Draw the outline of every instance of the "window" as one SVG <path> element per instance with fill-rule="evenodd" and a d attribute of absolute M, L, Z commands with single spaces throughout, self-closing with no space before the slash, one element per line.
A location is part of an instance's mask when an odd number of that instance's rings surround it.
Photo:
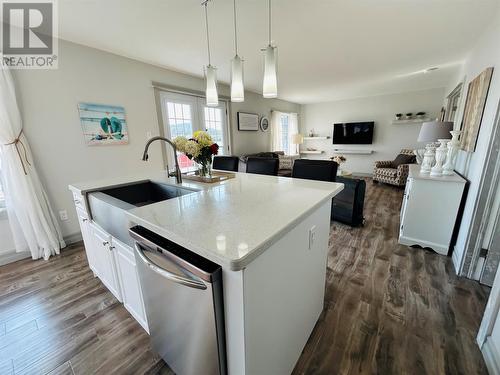
<path fill-rule="evenodd" d="M 281 143 L 282 147 L 281 150 L 285 151 L 286 154 L 290 148 L 289 123 L 289 115 L 287 114 L 283 114 L 280 116 L 281 138 Z"/>
<path fill-rule="evenodd" d="M 161 92 L 162 111 L 164 122 L 165 134 L 168 138 L 173 139 L 179 136 L 190 138 L 195 131 L 200 130 L 208 131 L 215 143 L 219 144 L 219 155 L 225 155 L 230 154 L 229 141 L 226 114 L 226 105 L 223 101 L 218 107 L 206 107 L 204 98 L 183 94 L 179 94 L 167 92 Z M 179 152 L 177 156 L 181 170 L 189 170 L 194 166 L 194 162 Z"/>
<path fill-rule="evenodd" d="M 297 153 L 297 144 L 292 143 L 293 136 L 298 134 L 298 128 L 297 113 L 288 113 L 273 111 L 271 118 L 271 127 L 272 147 L 271 151 L 282 151 L 288 155 L 293 155 Z"/>
<path fill-rule="evenodd" d="M 224 130 L 223 113 L 221 108 L 208 107 L 204 106 L 204 114 L 205 126 L 206 130 L 210 135 L 214 141 L 214 142 L 218 144 L 220 148 L 220 154 L 224 154 L 225 147 L 224 134 Z"/>
<path fill-rule="evenodd" d="M 170 134 L 168 138 L 173 139 L 179 136 L 184 136 L 188 138 L 193 134 L 193 125 L 191 108 L 190 104 L 171 102 L 167 102 L 167 110 L 169 130 Z M 181 169 L 188 169 L 193 166 L 194 162 L 185 155 L 178 152 L 178 161 Z"/>

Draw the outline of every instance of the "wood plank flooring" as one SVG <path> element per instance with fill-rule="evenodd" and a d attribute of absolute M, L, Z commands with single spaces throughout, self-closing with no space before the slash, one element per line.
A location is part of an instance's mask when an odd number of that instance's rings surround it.
<path fill-rule="evenodd" d="M 412 249 L 396 244 L 402 190 L 383 185 L 373 185 L 368 180 L 365 207 L 366 226 L 362 228 L 352 228 L 336 223 L 332 223 L 331 246 L 328 262 L 325 308 L 294 370 L 295 374 L 487 374 L 475 339 L 489 290 L 472 281 L 455 277 L 451 259 L 420 249 Z M 81 243 L 65 249 L 62 254 L 47 261 L 23 260 L 0 268 L 0 374 L 172 374 L 167 366 L 151 349 L 148 336 L 123 307 L 89 270 Z"/>
<path fill-rule="evenodd" d="M 403 193 L 401 189 L 381 184 L 374 185 L 367 178 L 367 192 L 365 202 L 366 225 L 361 228 L 353 228 L 332 222 L 328 263 L 325 308 L 294 370 L 294 374 L 468 374 L 488 374 L 475 339 L 490 289 L 473 281 L 456 277 L 451 259 L 426 250 L 404 246 L 397 243 L 400 207 Z"/>

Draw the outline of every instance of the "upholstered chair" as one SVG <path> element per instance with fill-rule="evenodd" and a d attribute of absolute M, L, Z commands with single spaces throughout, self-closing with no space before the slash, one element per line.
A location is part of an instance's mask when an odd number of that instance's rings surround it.
<path fill-rule="evenodd" d="M 414 164 L 416 161 L 416 157 L 412 149 L 402 149 L 399 155 L 393 161 L 376 161 L 373 174 L 373 182 L 381 182 L 397 186 L 405 186 L 409 171 L 409 164 Z"/>

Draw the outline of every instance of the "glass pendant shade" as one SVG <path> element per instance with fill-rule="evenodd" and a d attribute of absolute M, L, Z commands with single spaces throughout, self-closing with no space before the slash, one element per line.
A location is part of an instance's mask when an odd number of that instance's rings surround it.
<path fill-rule="evenodd" d="M 206 68 L 206 105 L 211 107 L 218 106 L 219 103 L 218 98 L 217 87 L 216 68 L 209 64 Z"/>
<path fill-rule="evenodd" d="M 231 68 L 232 66 L 231 75 L 231 102 L 244 102 L 244 95 L 243 72 L 243 61 L 237 54 L 232 60 Z"/>
<path fill-rule="evenodd" d="M 268 45 L 265 51 L 264 77 L 263 82 L 263 96 L 266 98 L 277 98 L 277 86 L 276 63 L 276 47 Z"/>

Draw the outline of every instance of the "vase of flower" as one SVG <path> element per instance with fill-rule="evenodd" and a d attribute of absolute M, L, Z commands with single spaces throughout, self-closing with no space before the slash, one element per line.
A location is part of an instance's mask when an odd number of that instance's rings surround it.
<path fill-rule="evenodd" d="M 197 163 L 198 169 L 198 175 L 203 178 L 211 178 L 212 176 L 212 161 L 211 158 L 208 162 L 208 160 L 204 163 Z"/>
<path fill-rule="evenodd" d="M 175 138 L 173 141 L 178 151 L 184 153 L 188 158 L 196 163 L 198 167 L 198 174 L 200 177 L 208 179 L 212 177 L 212 160 L 213 156 L 218 154 L 219 146 L 215 143 L 213 141 L 210 135 L 204 131 L 196 131 L 190 139 L 180 136 Z"/>

